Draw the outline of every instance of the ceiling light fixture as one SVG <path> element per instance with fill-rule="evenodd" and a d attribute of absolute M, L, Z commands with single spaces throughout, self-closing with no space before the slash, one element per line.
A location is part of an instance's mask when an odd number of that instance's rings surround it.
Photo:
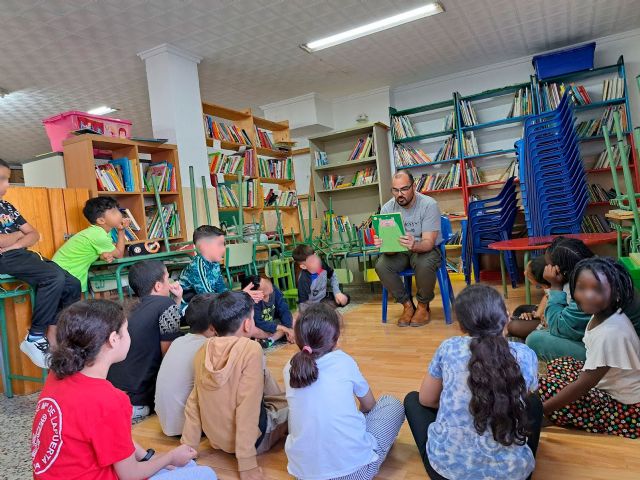
<path fill-rule="evenodd" d="M 356 39 L 367 35 L 381 31 L 429 16 L 444 12 L 444 8 L 440 2 L 433 2 L 421 7 L 398 14 L 327 37 L 301 45 L 300 47 L 310 53 L 314 52 Z"/>
<path fill-rule="evenodd" d="M 87 111 L 88 114 L 97 115 L 105 115 L 116 111 L 118 110 L 107 106 L 101 106 Z"/>

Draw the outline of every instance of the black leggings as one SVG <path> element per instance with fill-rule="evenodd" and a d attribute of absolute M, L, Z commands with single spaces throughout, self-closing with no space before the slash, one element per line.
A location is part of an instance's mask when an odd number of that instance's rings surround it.
<path fill-rule="evenodd" d="M 419 402 L 419 393 L 414 391 L 409 393 L 405 398 L 404 402 L 406 417 L 426 470 L 431 480 L 448 480 L 436 472 L 431 465 L 427 456 L 426 447 L 428 436 L 428 428 L 436 419 L 438 410 L 433 408 L 424 407 Z M 531 433 L 528 438 L 527 444 L 535 457 L 539 441 L 543 414 L 542 402 L 536 394 L 531 394 L 528 399 L 528 413 L 531 420 Z M 462 451 L 460 455 L 465 455 Z"/>

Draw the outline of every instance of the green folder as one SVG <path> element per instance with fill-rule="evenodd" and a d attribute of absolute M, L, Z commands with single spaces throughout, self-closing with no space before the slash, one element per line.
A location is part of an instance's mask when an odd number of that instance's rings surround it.
<path fill-rule="evenodd" d="M 372 216 L 372 224 L 377 236 L 382 240 L 382 244 L 380 248 L 381 253 L 390 253 L 407 251 L 408 249 L 399 243 L 399 237 L 404 236 L 405 232 L 404 226 L 401 213 L 390 213 L 386 214 L 377 214 Z"/>

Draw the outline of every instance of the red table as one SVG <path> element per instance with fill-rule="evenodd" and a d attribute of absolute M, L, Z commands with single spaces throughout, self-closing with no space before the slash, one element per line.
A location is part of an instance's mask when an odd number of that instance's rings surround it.
<path fill-rule="evenodd" d="M 609 233 L 591 233 L 571 234 L 557 235 L 538 237 L 527 237 L 495 242 L 488 245 L 489 248 L 496 250 L 500 252 L 500 264 L 504 297 L 507 298 L 507 286 L 505 274 L 503 251 L 525 251 L 524 258 L 525 268 L 529 260 L 529 252 L 539 250 L 544 250 L 552 244 L 553 239 L 560 236 L 582 240 L 588 246 L 611 243 L 617 242 L 617 232 L 611 232 Z M 530 282 L 525 274 L 525 283 L 526 303 L 531 304 Z"/>

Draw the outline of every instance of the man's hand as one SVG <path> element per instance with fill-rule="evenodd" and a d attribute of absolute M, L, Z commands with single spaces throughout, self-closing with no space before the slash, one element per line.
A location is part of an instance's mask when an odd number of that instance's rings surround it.
<path fill-rule="evenodd" d="M 123 218 L 122 222 L 120 226 L 118 226 L 118 230 L 122 231 L 131 225 L 131 220 L 128 218 Z"/>
<path fill-rule="evenodd" d="M 546 265 L 543 273 L 543 277 L 550 285 L 552 289 L 557 290 L 562 290 L 564 283 L 564 278 L 560 271 L 559 267 L 555 265 Z"/>
<path fill-rule="evenodd" d="M 382 244 L 382 239 L 381 239 L 376 235 L 374 235 L 373 239 L 374 245 L 375 247 L 380 248 Z"/>
<path fill-rule="evenodd" d="M 183 294 L 183 288 L 179 282 L 175 281 L 169 284 L 169 289 L 170 293 L 175 297 L 176 303 L 180 304 L 182 300 Z"/>
<path fill-rule="evenodd" d="M 399 243 L 410 251 L 412 251 L 415 244 L 415 238 L 410 234 L 405 234 L 407 235 L 400 236 L 399 239 Z"/>
<path fill-rule="evenodd" d="M 336 303 L 341 306 L 343 306 L 347 304 L 349 300 L 347 296 L 345 294 L 341 293 L 337 293 L 334 295 Z"/>
<path fill-rule="evenodd" d="M 255 303 L 258 303 L 264 299 L 264 294 L 262 291 L 258 290 L 252 290 L 253 286 L 252 282 L 250 284 L 246 286 L 243 290 L 245 292 L 249 294 Z"/>
<path fill-rule="evenodd" d="M 259 466 L 250 470 L 240 472 L 240 479 L 243 480 L 264 480 L 264 476 L 263 475 L 262 470 Z"/>

